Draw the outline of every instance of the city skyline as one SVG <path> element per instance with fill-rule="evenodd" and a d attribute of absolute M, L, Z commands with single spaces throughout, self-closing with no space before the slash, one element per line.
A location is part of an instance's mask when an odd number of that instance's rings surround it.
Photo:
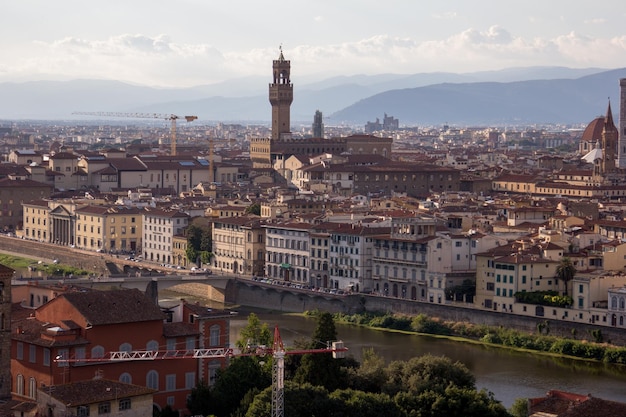
<path fill-rule="evenodd" d="M 0 67 L 0 82 L 84 79 L 111 79 L 145 85 L 165 87 L 188 87 L 210 84 L 236 78 L 267 76 L 269 59 L 276 57 L 281 44 L 300 82 L 314 81 L 333 76 L 363 74 L 446 72 L 460 73 L 532 66 L 563 66 L 575 68 L 620 68 L 626 60 L 626 35 L 621 28 L 626 12 L 625 3 L 609 0 L 575 5 L 565 1 L 510 3 L 482 0 L 476 2 L 444 1 L 435 4 L 394 0 L 383 3 L 371 1 L 309 2 L 240 1 L 217 3 L 194 0 L 171 2 L 138 0 L 131 2 L 116 1 L 87 3 L 71 0 L 62 4 L 36 1 L 5 4 L 6 21 L 0 30 L 0 40 L 5 57 Z"/>

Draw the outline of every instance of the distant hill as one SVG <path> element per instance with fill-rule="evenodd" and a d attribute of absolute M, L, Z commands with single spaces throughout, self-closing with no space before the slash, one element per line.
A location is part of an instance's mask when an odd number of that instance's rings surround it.
<path fill-rule="evenodd" d="M 531 67 L 461 74 L 443 73 L 359 75 L 335 77 L 316 82 L 299 84 L 294 73 L 294 100 L 291 119 L 295 123 L 311 123 L 315 110 L 320 110 L 328 117 L 327 124 L 361 124 L 387 113 L 400 119 L 401 124 L 484 123 L 519 121 L 579 122 L 590 119 L 605 109 L 607 95 L 618 99 L 618 78 L 626 76 L 625 70 L 608 71 L 596 68 L 574 69 L 559 67 Z M 78 119 L 72 111 L 148 112 L 199 116 L 198 122 L 229 121 L 270 123 L 270 107 L 267 96 L 269 77 L 248 77 L 189 88 L 157 88 L 104 80 L 47 81 L 13 83 L 0 83 L 0 119 Z"/>
<path fill-rule="evenodd" d="M 537 80 L 502 83 L 486 82 L 452 84 L 445 83 L 415 88 L 386 91 L 359 101 L 331 115 L 332 121 L 356 124 L 363 124 L 367 121 L 372 121 L 386 113 L 399 119 L 401 124 L 417 125 L 441 124 L 446 123 L 463 125 L 492 124 L 571 123 L 578 123 L 589 121 L 605 112 L 607 107 L 607 98 L 611 97 L 614 104 L 614 111 L 619 109 L 619 79 L 626 76 L 626 69 L 618 69 L 590 75 L 575 79 Z"/>

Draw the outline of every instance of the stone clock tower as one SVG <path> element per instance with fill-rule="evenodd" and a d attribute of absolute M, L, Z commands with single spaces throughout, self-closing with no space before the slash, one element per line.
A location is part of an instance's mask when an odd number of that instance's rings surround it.
<path fill-rule="evenodd" d="M 293 100 L 293 85 L 290 79 L 290 61 L 285 60 L 281 47 L 278 59 L 273 61 L 273 81 L 269 86 L 269 100 L 272 107 L 272 130 L 271 141 L 273 142 L 285 140 L 290 138 L 290 106 Z"/>

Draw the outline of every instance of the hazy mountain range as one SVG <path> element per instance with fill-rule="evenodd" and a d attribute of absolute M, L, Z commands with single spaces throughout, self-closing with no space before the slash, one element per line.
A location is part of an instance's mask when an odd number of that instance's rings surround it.
<path fill-rule="evenodd" d="M 574 69 L 559 67 L 531 67 L 461 74 L 441 73 L 359 75 L 335 77 L 316 82 L 299 85 L 293 73 L 294 101 L 292 105 L 292 124 L 311 123 L 316 109 L 324 113 L 327 125 L 352 124 L 361 125 L 387 114 L 399 118 L 401 125 L 459 124 L 586 123 L 606 111 L 608 98 L 612 98 L 614 115 L 618 119 L 619 103 L 619 79 L 626 76 L 626 69 L 607 70 L 598 68 Z M 198 123 L 218 121 L 233 122 L 269 123 L 271 111 L 267 95 L 270 77 L 248 77 L 215 84 L 188 88 L 170 89 L 133 85 L 116 81 L 88 80 L 0 83 L 0 119 L 91 120 L 98 118 L 72 115 L 74 111 L 142 112 L 199 116 Z"/>

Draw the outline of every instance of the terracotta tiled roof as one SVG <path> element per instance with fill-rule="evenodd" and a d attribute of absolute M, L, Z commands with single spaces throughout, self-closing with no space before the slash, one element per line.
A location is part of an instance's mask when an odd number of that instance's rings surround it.
<path fill-rule="evenodd" d="M 121 382 L 103 379 L 88 380 L 73 382 L 69 384 L 55 385 L 51 395 L 57 400 L 65 404 L 70 404 L 74 407 L 81 405 L 86 405 L 108 401 L 112 401 L 116 398 L 124 398 L 147 395 L 155 393 L 157 391 L 141 386 L 121 383 Z"/>
<path fill-rule="evenodd" d="M 622 403 L 595 398 L 591 398 L 586 401 L 574 407 L 559 415 L 559 417 L 622 417 L 626 416 L 626 403 Z"/>
<path fill-rule="evenodd" d="M 82 293 L 64 293 L 57 298 L 65 298 L 87 321 L 93 325 L 101 325 L 160 320 L 164 320 L 164 315 L 157 305 L 152 302 L 147 296 L 138 290 L 134 289 L 127 289 L 123 290 L 101 291 L 93 291 Z M 54 299 L 49 304 L 53 303 L 58 299 Z"/>
<path fill-rule="evenodd" d="M 164 337 L 169 338 L 179 337 L 190 336 L 198 335 L 198 331 L 193 324 L 180 322 L 175 322 L 171 323 L 164 323 L 163 328 L 163 333 Z"/>
<path fill-rule="evenodd" d="M 589 123 L 589 124 L 584 131 L 580 141 L 588 141 L 594 142 L 602 139 L 602 132 L 604 127 L 605 119 L 602 115 L 602 117 L 598 117 Z"/>
<path fill-rule="evenodd" d="M 200 318 L 218 317 L 225 316 L 231 316 L 232 312 L 227 310 L 215 309 L 204 306 L 197 303 L 195 304 L 189 303 L 185 303 L 185 307 L 189 309 L 192 313 L 196 315 Z"/>
<path fill-rule="evenodd" d="M 0 180 L 0 187 L 5 188 L 9 187 L 16 188 L 23 188 L 46 187 L 51 188 L 51 186 L 47 184 L 35 181 L 28 179 L 19 180 L 15 179 L 4 178 Z"/>
<path fill-rule="evenodd" d="M 119 171 L 146 171 L 146 166 L 139 160 L 135 158 L 112 158 L 108 160 L 109 164 Z"/>

